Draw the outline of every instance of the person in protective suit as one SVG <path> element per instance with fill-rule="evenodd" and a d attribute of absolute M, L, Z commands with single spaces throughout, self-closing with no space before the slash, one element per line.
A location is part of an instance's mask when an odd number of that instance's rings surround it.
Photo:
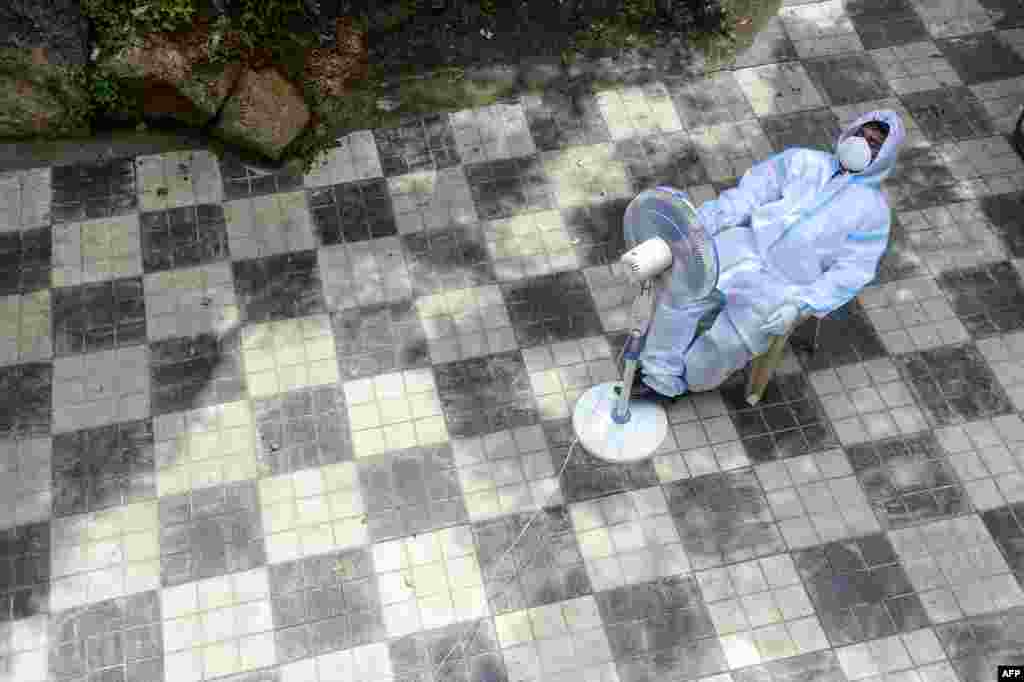
<path fill-rule="evenodd" d="M 697 303 L 673 301 L 663 287 L 638 361 L 640 381 L 634 389 L 635 396 L 654 392 L 666 397 L 715 388 L 757 355 L 767 350 L 773 336 L 783 335 L 795 322 L 812 315 L 822 319 L 854 298 L 873 279 L 889 238 L 891 210 L 879 185 L 892 171 L 906 132 L 897 113 L 887 109 L 863 114 L 839 135 L 835 155 L 807 148 L 790 148 L 750 168 L 735 188 L 724 191 L 716 200 L 705 202 L 698 211 L 699 220 L 711 236 L 719 258 L 718 296 Z M 722 309 L 708 331 L 694 338 L 700 319 L 714 306 Z"/>

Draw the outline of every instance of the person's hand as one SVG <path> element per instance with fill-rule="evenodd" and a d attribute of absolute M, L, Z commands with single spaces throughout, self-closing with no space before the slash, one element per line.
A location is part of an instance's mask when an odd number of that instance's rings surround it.
<path fill-rule="evenodd" d="M 794 303 L 786 302 L 773 311 L 762 324 L 760 329 L 767 334 L 777 336 L 782 336 L 786 331 L 790 329 L 800 316 L 800 309 L 798 305 Z"/>

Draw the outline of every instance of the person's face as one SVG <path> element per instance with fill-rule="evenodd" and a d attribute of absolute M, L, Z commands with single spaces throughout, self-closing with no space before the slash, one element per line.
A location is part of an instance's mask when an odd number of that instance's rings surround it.
<path fill-rule="evenodd" d="M 877 157 L 886 139 L 887 135 L 879 128 L 868 123 L 864 125 L 853 135 L 863 137 L 870 147 L 872 156 L 872 162 Z"/>

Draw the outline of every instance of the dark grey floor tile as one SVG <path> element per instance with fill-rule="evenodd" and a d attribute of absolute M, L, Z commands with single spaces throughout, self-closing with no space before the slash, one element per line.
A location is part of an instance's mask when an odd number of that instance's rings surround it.
<path fill-rule="evenodd" d="M 1016 575 L 1019 583 L 1024 587 L 1024 501 L 986 511 L 981 514 L 982 519 L 996 543 L 1002 551 L 1010 568 Z"/>
<path fill-rule="evenodd" d="M 458 165 L 460 160 L 456 146 L 453 131 L 446 113 L 439 113 L 402 121 L 396 128 L 378 129 L 373 131 L 383 173 L 387 177 L 427 170 L 437 170 Z"/>
<path fill-rule="evenodd" d="M 238 333 L 219 338 L 211 334 L 189 337 L 167 339 L 150 344 L 150 382 L 152 414 L 159 415 L 239 400 L 245 393 L 245 382 L 242 368 L 240 335 Z"/>
<path fill-rule="evenodd" d="M 22 231 L 4 232 L 0 233 L 0 296 L 28 293 L 37 290 L 49 288 L 51 280 L 52 232 L 51 227 L 41 227 Z"/>
<path fill-rule="evenodd" d="M 651 582 L 625 586 L 598 593 L 596 598 L 612 653 L 622 682 L 639 682 L 649 680 L 688 680 L 712 675 L 727 669 L 726 661 L 695 579 L 691 576 L 678 576 Z"/>
<path fill-rule="evenodd" d="M 504 283 L 500 285 L 519 348 L 525 348 L 600 335 L 604 331 L 583 275 L 577 271 L 568 271 Z"/>
<path fill-rule="evenodd" d="M 24 619 L 37 614 L 49 613 L 51 553 L 50 523 L 46 521 L 0 530 L 0 628 L 5 622 Z"/>
<path fill-rule="evenodd" d="M 910 247 L 905 228 L 900 221 L 897 213 L 893 211 L 888 245 L 878 267 L 875 282 L 882 284 L 928 274 L 921 260 Z"/>
<path fill-rule="evenodd" d="M 57 357 L 96 352 L 146 343 L 146 320 L 143 282 L 141 277 L 132 277 L 52 290 L 51 308 L 54 352 Z"/>
<path fill-rule="evenodd" d="M 901 212 L 921 210 L 962 200 L 955 188 L 957 180 L 953 175 L 947 161 L 933 148 L 929 146 L 901 149 L 898 172 L 886 179 L 886 192 L 892 210 Z"/>
<path fill-rule="evenodd" d="M 847 678 L 834 651 L 826 650 L 806 654 L 737 670 L 732 672 L 732 682 L 847 682 Z"/>
<path fill-rule="evenodd" d="M 451 446 L 447 443 L 439 446 L 422 446 L 401 451 L 364 458 L 358 461 L 360 481 L 365 500 L 369 531 L 374 542 L 414 535 L 464 522 L 467 516 Z"/>
<path fill-rule="evenodd" d="M 1021 218 L 1024 214 L 1024 192 L 991 195 L 980 198 L 979 204 L 995 231 L 1000 237 L 1008 254 L 1013 258 L 1024 258 L 1024 230 L 1022 226 Z"/>
<path fill-rule="evenodd" d="M 525 212 L 557 208 L 557 204 L 551 184 L 537 155 L 487 162 L 466 164 L 463 168 L 481 221 L 511 217 Z"/>
<path fill-rule="evenodd" d="M 754 33 L 752 44 L 739 51 L 733 62 L 733 68 L 737 69 L 797 60 L 798 54 L 792 41 L 789 37 L 779 16 L 775 15 L 762 25 L 758 31 Z"/>
<path fill-rule="evenodd" d="M 309 202 L 314 232 L 321 246 L 358 242 L 396 235 L 398 231 L 391 198 L 386 179 L 377 178 L 309 189 Z"/>
<path fill-rule="evenodd" d="M 752 468 L 746 468 L 725 473 L 712 474 L 675 482 L 664 486 L 670 511 L 692 566 L 698 570 L 775 554 L 786 550 L 786 545 L 774 520 L 763 490 Z"/>
<path fill-rule="evenodd" d="M 610 133 L 593 96 L 589 94 L 574 94 L 548 89 L 538 96 L 526 98 L 524 105 L 526 120 L 536 148 L 541 151 L 550 151 L 575 146 L 610 142 Z"/>
<path fill-rule="evenodd" d="M 806 371 L 814 371 L 874 360 L 887 356 L 887 352 L 881 340 L 860 303 L 855 298 L 820 321 L 817 348 L 812 352 L 811 348 L 815 327 L 815 320 L 808 320 L 795 330 L 791 338 L 791 346 Z"/>
<path fill-rule="evenodd" d="M 380 596 L 373 572 L 373 559 L 368 549 L 361 548 L 310 557 L 294 561 L 271 565 L 268 569 L 273 617 L 278 643 L 278 662 L 285 662 L 376 642 L 386 637 Z"/>
<path fill-rule="evenodd" d="M 832 153 L 841 130 L 838 118 L 830 108 L 823 108 L 787 114 L 761 117 L 760 123 L 774 150 L 780 152 L 791 147 L 807 147 Z"/>
<path fill-rule="evenodd" d="M 923 135 L 934 144 L 942 144 L 959 140 L 993 135 L 995 131 L 988 115 L 977 96 L 966 85 L 946 88 L 909 93 L 904 93 L 900 98 L 911 116 L 918 125 Z"/>
<path fill-rule="evenodd" d="M 1016 0 L 979 0 L 980 5 L 989 11 L 994 20 L 995 29 L 1010 29 L 1024 26 L 1024 4 Z"/>
<path fill-rule="evenodd" d="M 911 437 L 900 437 L 847 447 L 847 455 L 859 481 L 883 528 L 894 529 L 929 521 L 953 517 L 971 511 L 969 499 L 946 456 L 931 431 Z"/>
<path fill-rule="evenodd" d="M 497 282 L 494 266 L 490 260 L 483 232 L 475 227 L 450 227 L 405 235 L 401 237 L 403 253 L 408 269 L 414 296 L 425 296 L 445 290 L 484 286 Z"/>
<path fill-rule="evenodd" d="M 677 80 L 667 79 L 666 86 L 677 111 L 684 130 L 690 130 L 737 122 L 757 118 L 755 113 L 738 82 L 726 71 L 714 78 L 698 79 L 687 78 Z"/>
<path fill-rule="evenodd" d="M 353 452 L 345 405 L 344 393 L 337 384 L 296 390 L 271 397 L 252 401 L 255 421 L 260 438 L 260 458 L 268 467 L 272 476 L 353 460 Z"/>
<path fill-rule="evenodd" d="M 301 189 L 303 185 L 303 176 L 285 167 L 273 172 L 269 172 L 248 166 L 239 156 L 229 151 L 219 155 L 218 162 L 223 183 L 224 197 L 227 201 Z"/>
<path fill-rule="evenodd" d="M 51 404 L 53 371 L 51 363 L 29 363 L 21 365 L 0 367 L 0 435 L 0 440 L 17 440 L 48 436 L 51 428 L 52 408 Z"/>
<path fill-rule="evenodd" d="M 457 624 L 435 630 L 422 632 L 393 640 L 389 644 L 390 660 L 395 682 L 510 682 L 498 645 L 498 641 L 493 622 L 489 619 Z"/>
<path fill-rule="evenodd" d="M 88 220 L 125 214 L 134 211 L 138 205 L 136 189 L 135 165 L 133 160 L 124 158 L 106 161 L 53 167 L 51 171 L 51 221 L 59 223 Z"/>
<path fill-rule="evenodd" d="M 542 606 L 591 594 L 592 588 L 574 533 L 568 510 L 563 506 L 554 506 L 539 512 L 524 535 L 523 530 L 534 514 L 514 514 L 474 524 L 473 529 L 477 552 L 488 598 L 492 611 L 498 613 Z"/>
<path fill-rule="evenodd" d="M 811 80 L 825 96 L 831 106 L 845 106 L 862 102 L 879 100 L 891 97 L 893 93 L 885 77 L 879 69 L 875 61 L 867 54 L 859 53 L 806 59 L 802 62 Z"/>
<path fill-rule="evenodd" d="M 945 651 L 962 682 L 987 682 L 994 679 L 997 665 L 1024 665 L 1024 608 L 1019 607 L 1002 613 L 969 618 L 954 623 L 939 625 L 934 629 Z"/>
<path fill-rule="evenodd" d="M 629 199 L 616 199 L 588 205 L 560 209 L 565 230 L 574 246 L 579 267 L 587 267 L 614 264 L 627 249 L 625 243 L 623 218 Z"/>
<path fill-rule="evenodd" d="M 429 349 L 425 333 L 413 301 L 405 300 L 396 302 L 375 304 L 331 313 L 332 330 L 334 334 L 339 372 L 343 380 L 357 379 L 400 370 L 429 367 L 430 363 Z"/>
<path fill-rule="evenodd" d="M 154 447 L 152 423 L 147 419 L 58 434 L 53 437 L 52 456 L 53 516 L 64 516 L 89 512 L 156 498 Z"/>
<path fill-rule="evenodd" d="M 1011 262 L 1005 261 L 992 264 L 943 272 L 937 279 L 938 284 L 950 300 L 954 311 L 973 338 L 984 338 L 998 334 L 1014 332 L 1024 328 L 1024 285 L 1018 272 Z"/>
<path fill-rule="evenodd" d="M 1024 73 L 1024 58 L 995 31 L 935 40 L 936 44 L 948 62 L 958 74 L 965 85 L 971 85 L 983 82 L 1015 78 Z"/>
<path fill-rule="evenodd" d="M 708 174 L 697 153 L 696 145 L 684 131 L 638 138 L 633 138 L 617 141 L 614 145 L 614 157 L 623 163 L 635 193 L 661 185 L 665 185 L 681 189 L 711 182 Z"/>
<path fill-rule="evenodd" d="M 226 223 L 223 207 L 217 204 L 201 204 L 158 211 L 141 213 L 139 217 L 143 266 L 147 273 L 177 268 L 191 267 L 224 260 L 229 257 L 229 246 Z"/>
<path fill-rule="evenodd" d="M 217 486 L 161 498 L 159 504 L 161 562 L 161 579 L 164 587 L 200 580 L 259 567 L 266 564 L 261 515 L 255 482 L 246 481 L 222 486 Z"/>
<path fill-rule="evenodd" d="M 433 369 L 438 393 L 446 421 L 449 434 L 453 437 L 471 437 L 534 424 L 540 419 L 533 396 L 528 375 L 520 351 L 502 353 L 436 365 Z"/>
<path fill-rule="evenodd" d="M 863 45 L 865 50 L 874 50 L 916 42 L 931 40 L 930 34 L 909 0 L 851 0 L 845 4 L 845 8 Z"/>
<path fill-rule="evenodd" d="M 793 553 L 797 567 L 826 634 L 833 646 L 840 646 L 914 630 L 929 625 L 926 613 L 887 537 L 880 533 L 846 541 L 836 542 Z"/>
<path fill-rule="evenodd" d="M 596 458 L 577 443 L 561 477 L 560 485 L 565 501 L 571 503 L 592 499 L 615 493 L 651 487 L 659 483 L 654 465 L 650 459 L 626 463 L 613 463 Z M 552 465 L 555 471 L 560 471 L 569 453 L 569 447 L 576 437 L 570 420 L 548 420 L 542 426 L 552 458 Z"/>
<path fill-rule="evenodd" d="M 908 384 L 933 426 L 943 426 L 1008 414 L 1013 411 L 1011 403 L 980 352 L 972 345 L 958 345 L 905 354 L 894 358 Z"/>
<path fill-rule="evenodd" d="M 140 679 L 139 674 L 145 671 L 159 676 L 142 678 L 159 682 L 164 679 L 162 666 L 153 665 L 163 660 L 163 639 L 159 593 L 155 589 L 123 597 L 106 600 L 55 614 L 51 617 L 49 671 L 55 680 L 119 680 Z"/>
<path fill-rule="evenodd" d="M 719 389 L 749 458 L 757 463 L 798 456 L 837 447 L 839 442 L 806 377 L 802 374 L 774 375 L 757 407 L 750 407 L 746 400 L 746 373 L 740 373 L 731 378 Z"/>
<path fill-rule="evenodd" d="M 251 323 L 274 321 L 322 313 L 326 311 L 316 250 L 307 250 L 232 263 L 234 285 L 241 309 L 243 321 Z"/>

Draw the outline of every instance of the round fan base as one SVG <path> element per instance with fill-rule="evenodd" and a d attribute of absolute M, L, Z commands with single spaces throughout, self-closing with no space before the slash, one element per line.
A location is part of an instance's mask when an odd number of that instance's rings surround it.
<path fill-rule="evenodd" d="M 629 403 L 630 419 L 622 424 L 616 423 L 612 416 L 622 382 L 608 382 L 592 387 L 577 400 L 573 416 L 573 428 L 582 446 L 594 456 L 606 461 L 619 463 L 644 460 L 652 456 L 666 438 L 668 424 L 666 412 L 662 406 L 650 400 L 631 399 Z"/>

